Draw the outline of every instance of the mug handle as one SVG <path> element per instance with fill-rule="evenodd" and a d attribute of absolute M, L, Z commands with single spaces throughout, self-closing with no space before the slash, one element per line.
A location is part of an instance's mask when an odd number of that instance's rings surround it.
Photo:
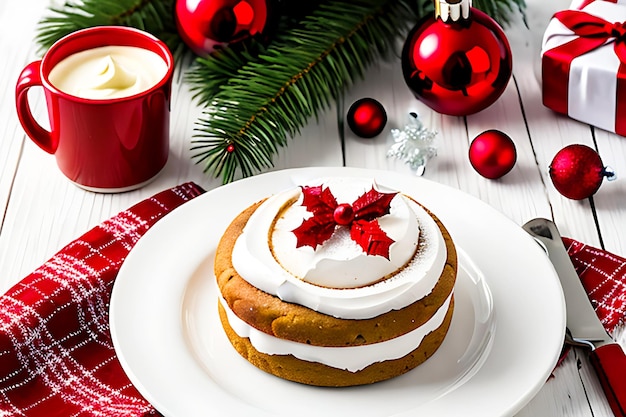
<path fill-rule="evenodd" d="M 28 90 L 32 87 L 43 86 L 40 74 L 41 60 L 37 60 L 27 65 L 20 74 L 17 81 L 15 94 L 17 114 L 21 124 L 27 135 L 41 148 L 45 151 L 51 154 L 55 153 L 58 143 L 52 136 L 52 133 L 41 126 L 35 119 L 32 114 L 27 95 Z"/>

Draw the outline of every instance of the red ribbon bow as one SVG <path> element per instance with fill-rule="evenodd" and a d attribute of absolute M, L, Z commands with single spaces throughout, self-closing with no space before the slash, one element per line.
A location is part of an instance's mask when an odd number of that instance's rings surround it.
<path fill-rule="evenodd" d="M 378 224 L 377 218 L 389 213 L 390 203 L 397 193 L 380 193 L 373 188 L 359 197 L 352 205 L 346 203 L 338 204 L 330 190 L 321 186 L 309 187 L 305 185 L 302 189 L 304 197 L 302 203 L 313 216 L 305 219 L 299 227 L 293 230 L 297 240 L 297 247 L 308 246 L 315 248 L 323 243 L 331 237 L 337 226 L 346 226 L 350 228 L 350 237 L 369 255 L 379 255 L 389 259 L 389 247 L 394 241 L 385 234 Z"/>
<path fill-rule="evenodd" d="M 613 23 L 583 11 L 575 10 L 565 10 L 556 13 L 554 17 L 560 21 L 563 25 L 572 31 L 577 38 L 545 52 L 542 62 L 542 75 L 544 92 L 543 97 L 544 104 L 551 109 L 564 114 L 568 114 L 568 89 L 570 68 L 573 58 L 577 57 L 603 46 L 610 40 L 614 40 L 614 50 L 620 61 L 617 77 L 616 106 L 616 115 L 621 115 L 626 109 L 626 99 L 620 92 L 626 90 L 626 22 L 619 22 Z M 616 117 L 616 133 L 626 132 L 626 120 L 620 117 Z"/>

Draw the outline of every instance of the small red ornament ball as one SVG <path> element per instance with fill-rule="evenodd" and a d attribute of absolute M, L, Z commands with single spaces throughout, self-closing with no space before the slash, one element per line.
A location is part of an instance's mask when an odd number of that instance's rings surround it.
<path fill-rule="evenodd" d="M 271 16 L 271 9 L 270 0 L 176 0 L 175 11 L 175 18 L 179 34 L 183 40 L 197 55 L 205 56 L 217 49 L 223 48 L 229 44 L 238 42 L 244 39 L 264 33 Z"/>
<path fill-rule="evenodd" d="M 371 98 L 363 98 L 353 103 L 349 109 L 347 116 L 347 121 L 350 128 L 355 134 L 363 138 L 373 138 L 382 132 L 386 125 L 387 121 L 387 114 L 382 104 L 376 100 Z"/>
<path fill-rule="evenodd" d="M 554 186 L 560 194 L 570 199 L 577 200 L 581 200 L 589 197 L 596 193 L 600 187 L 603 179 L 606 175 L 610 179 L 615 175 L 611 172 L 607 172 L 598 153 L 592 148 L 588 146 L 580 144 L 573 144 L 565 147 L 556 153 L 549 167 L 549 174 Z"/>
<path fill-rule="evenodd" d="M 488 130 L 476 136 L 470 145 L 469 152 L 469 159 L 472 166 L 479 174 L 489 179 L 496 179 L 501 177 L 510 172 L 516 163 L 517 155 L 514 143 L 510 137 L 501 131 L 495 130 Z"/>

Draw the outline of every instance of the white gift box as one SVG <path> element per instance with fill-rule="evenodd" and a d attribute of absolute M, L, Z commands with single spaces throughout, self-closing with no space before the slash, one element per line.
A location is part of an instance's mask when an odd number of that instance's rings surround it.
<path fill-rule="evenodd" d="M 616 42 L 626 42 L 625 29 L 621 23 L 626 21 L 626 0 L 609 1 L 605 0 L 574 0 L 573 5 L 586 2 L 580 10 L 567 10 L 556 14 L 545 30 L 542 47 L 542 92 L 544 104 L 555 111 L 565 114 L 572 118 L 615 133 L 626 135 L 626 82 L 618 82 L 618 74 L 623 74 L 626 81 L 626 65 L 626 57 L 619 58 L 615 49 Z M 577 20 L 576 32 L 558 19 L 559 13 L 568 13 Z M 586 36 L 590 30 L 606 33 L 599 37 L 597 33 L 592 36 Z M 598 45 L 589 52 L 587 45 L 595 43 Z M 581 22 L 588 25 L 581 30 Z"/>

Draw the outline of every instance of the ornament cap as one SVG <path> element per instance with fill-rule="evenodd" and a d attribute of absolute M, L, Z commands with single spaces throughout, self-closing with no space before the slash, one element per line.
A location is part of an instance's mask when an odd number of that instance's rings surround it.
<path fill-rule="evenodd" d="M 444 22 L 455 22 L 468 19 L 470 15 L 470 10 L 472 6 L 472 0 L 435 0 L 435 19 L 440 18 Z"/>

